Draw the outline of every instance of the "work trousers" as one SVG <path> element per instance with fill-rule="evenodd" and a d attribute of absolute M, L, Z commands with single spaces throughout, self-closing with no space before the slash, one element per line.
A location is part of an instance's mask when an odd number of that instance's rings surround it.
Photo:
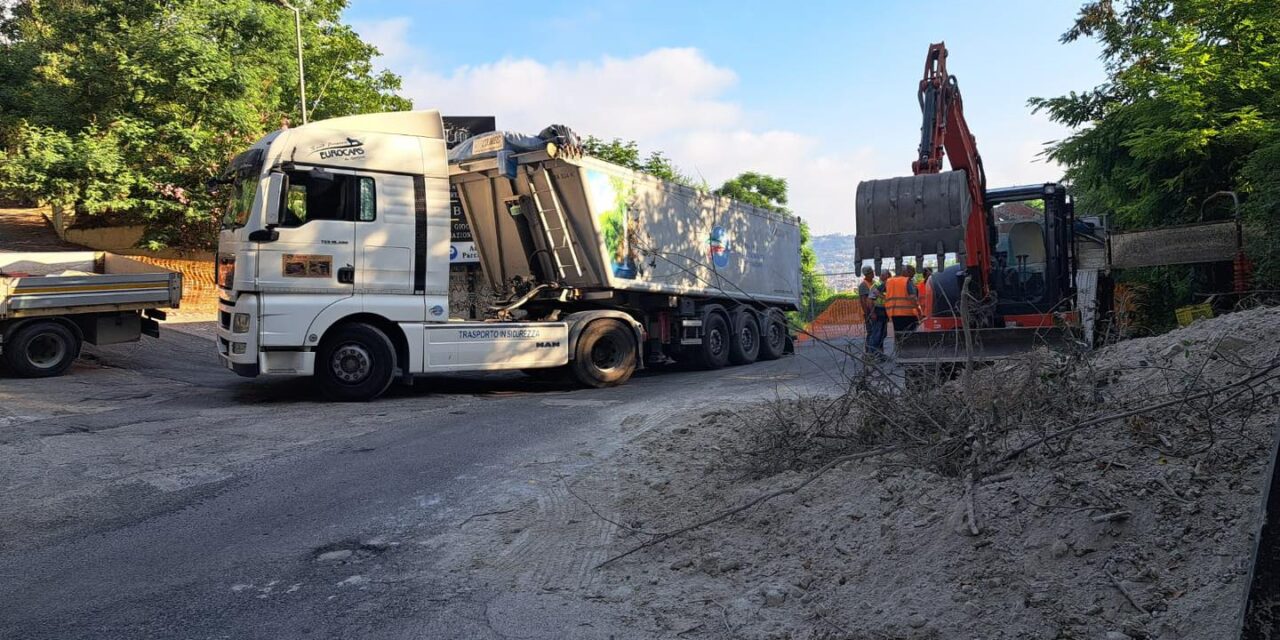
<path fill-rule="evenodd" d="M 887 333 L 888 318 L 886 313 L 883 308 L 876 308 L 868 322 L 868 327 L 866 343 L 866 349 L 869 354 L 883 354 L 884 350 L 884 343 Z"/>

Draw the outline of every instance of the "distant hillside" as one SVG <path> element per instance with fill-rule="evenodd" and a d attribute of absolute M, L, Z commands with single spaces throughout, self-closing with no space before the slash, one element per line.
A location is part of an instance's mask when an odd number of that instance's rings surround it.
<path fill-rule="evenodd" d="M 817 270 L 821 273 L 847 273 L 851 275 L 828 276 L 828 284 L 838 291 L 847 291 L 856 287 L 856 276 L 851 274 L 857 270 L 857 266 L 854 260 L 854 236 L 850 234 L 837 234 L 817 235 L 812 237 L 812 245 L 817 256 L 819 265 Z"/>

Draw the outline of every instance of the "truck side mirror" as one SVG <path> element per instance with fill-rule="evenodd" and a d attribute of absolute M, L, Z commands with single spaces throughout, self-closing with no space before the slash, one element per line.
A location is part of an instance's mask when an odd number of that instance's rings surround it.
<path fill-rule="evenodd" d="M 265 207 L 263 218 L 265 227 L 270 228 L 280 225 L 283 193 L 287 187 L 287 175 L 280 172 L 271 172 L 268 176 Z"/>

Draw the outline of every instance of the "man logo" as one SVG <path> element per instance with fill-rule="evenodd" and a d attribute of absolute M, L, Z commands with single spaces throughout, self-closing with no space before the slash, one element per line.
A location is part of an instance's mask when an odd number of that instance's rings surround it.
<path fill-rule="evenodd" d="M 535 348 L 555 348 L 559 347 L 561 343 L 558 341 L 540 341 L 535 343 Z"/>

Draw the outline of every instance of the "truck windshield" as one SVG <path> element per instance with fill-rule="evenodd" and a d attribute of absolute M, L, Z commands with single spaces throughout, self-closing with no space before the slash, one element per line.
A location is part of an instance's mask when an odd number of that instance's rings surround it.
<path fill-rule="evenodd" d="M 225 187 L 224 191 L 227 199 L 221 225 L 223 229 L 232 229 L 244 226 L 248 220 L 259 183 L 263 156 L 262 149 L 253 149 L 241 154 L 232 161 L 220 181 Z"/>

